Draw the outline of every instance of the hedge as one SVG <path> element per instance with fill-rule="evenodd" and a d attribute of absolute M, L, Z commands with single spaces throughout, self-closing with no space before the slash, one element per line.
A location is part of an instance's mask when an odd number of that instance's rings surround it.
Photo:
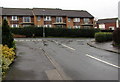
<path fill-rule="evenodd" d="M 95 38 L 96 42 L 103 42 L 112 41 L 112 33 L 110 32 L 99 32 L 95 34 Z"/>
<path fill-rule="evenodd" d="M 60 28 L 45 28 L 45 36 L 48 37 L 94 37 L 95 33 L 101 31 L 98 29 L 74 29 Z M 36 37 L 42 37 L 43 35 L 43 27 L 27 27 L 23 28 L 11 28 L 11 32 L 14 34 L 22 35 L 26 35 L 28 37 L 32 37 L 33 33 L 35 36 Z"/>
<path fill-rule="evenodd" d="M 113 41 L 115 45 L 120 45 L 120 28 L 117 28 L 113 33 Z"/>

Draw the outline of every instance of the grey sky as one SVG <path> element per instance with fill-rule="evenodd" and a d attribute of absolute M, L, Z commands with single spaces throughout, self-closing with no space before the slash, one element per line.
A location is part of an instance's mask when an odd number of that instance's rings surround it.
<path fill-rule="evenodd" d="M 120 0 L 0 0 L 0 6 L 3 7 L 21 8 L 34 8 L 32 7 L 39 8 L 59 8 L 63 9 L 76 10 L 86 10 L 91 13 L 94 17 L 101 18 L 109 18 L 118 17 L 118 3 Z"/>

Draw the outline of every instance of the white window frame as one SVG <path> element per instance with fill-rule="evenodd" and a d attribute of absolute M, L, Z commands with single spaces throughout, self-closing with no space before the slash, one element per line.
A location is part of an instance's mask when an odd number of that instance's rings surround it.
<path fill-rule="evenodd" d="M 80 22 L 80 18 L 74 18 L 74 22 Z"/>
<path fill-rule="evenodd" d="M 51 16 L 45 16 L 44 21 L 51 21 Z"/>
<path fill-rule="evenodd" d="M 30 16 L 28 17 L 23 17 L 23 22 L 25 22 L 25 23 L 28 22 L 29 23 L 30 21 L 31 23 L 31 17 Z M 29 22 L 27 21 L 25 19 L 25 18 L 29 18 Z"/>
<path fill-rule="evenodd" d="M 18 17 L 16 16 L 12 16 L 12 20 L 15 21 L 19 20 L 18 19 Z"/>
<path fill-rule="evenodd" d="M 61 17 L 56 17 L 56 23 L 62 23 L 63 22 L 63 18 Z"/>

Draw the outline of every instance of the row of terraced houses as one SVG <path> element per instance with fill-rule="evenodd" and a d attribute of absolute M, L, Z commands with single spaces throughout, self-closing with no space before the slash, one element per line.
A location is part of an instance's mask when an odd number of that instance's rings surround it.
<path fill-rule="evenodd" d="M 2 12 L 0 16 L 0 24 L 2 24 L 2 20 L 5 19 L 7 20 L 9 25 L 11 26 L 9 27 L 16 27 L 20 28 L 28 26 L 47 27 L 55 27 L 72 28 L 93 28 L 94 26 L 94 17 L 88 12 L 84 10 L 64 10 L 60 9 L 44 8 L 31 8 L 33 9 L 25 8 L 5 8 L 1 7 L 0 10 Z"/>

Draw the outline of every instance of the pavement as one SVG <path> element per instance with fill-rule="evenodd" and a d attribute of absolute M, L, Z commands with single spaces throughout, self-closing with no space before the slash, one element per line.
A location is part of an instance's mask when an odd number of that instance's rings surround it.
<path fill-rule="evenodd" d="M 119 53 L 120 55 L 120 48 L 116 47 L 115 48 L 112 44 L 112 40 L 111 42 L 105 42 L 101 43 L 95 42 L 95 40 L 88 42 L 87 44 L 91 46 L 92 47 L 104 50 L 115 53 Z"/>
<path fill-rule="evenodd" d="M 79 38 L 34 38 L 18 38 L 17 40 L 16 38 L 17 50 L 17 57 L 15 62 L 11 67 L 11 68 L 8 72 L 6 79 L 7 80 L 62 80 L 60 79 L 67 80 L 89 80 L 89 81 L 90 82 L 94 82 L 90 80 L 118 80 L 118 69 L 120 68 L 118 64 L 119 62 L 118 54 L 116 53 L 110 52 L 92 47 L 87 44 L 88 43 L 92 40 L 91 39 Z"/>

